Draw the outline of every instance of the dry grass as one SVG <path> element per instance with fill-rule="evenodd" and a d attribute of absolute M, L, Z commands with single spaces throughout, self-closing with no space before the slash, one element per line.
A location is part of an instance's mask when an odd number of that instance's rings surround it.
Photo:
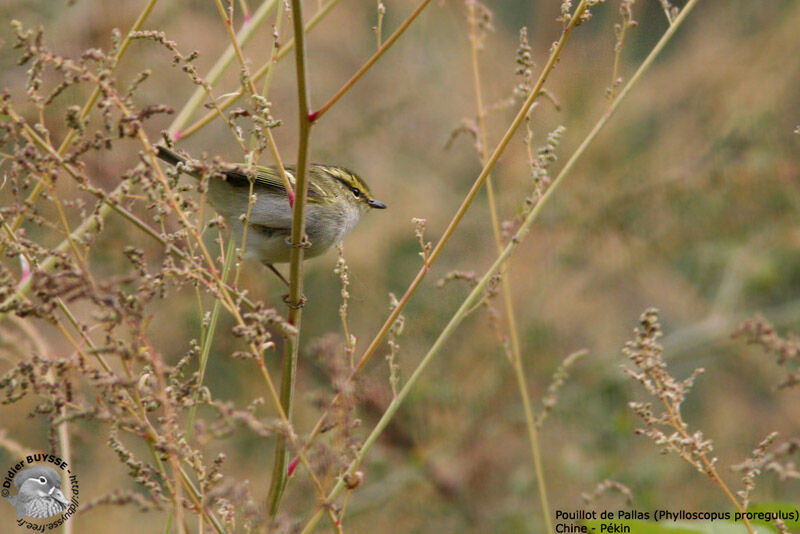
<path fill-rule="evenodd" d="M 365 75 L 312 126 L 310 158 L 355 169 L 390 209 L 369 214 L 344 243 L 342 258 L 333 252 L 306 263 L 300 351 L 291 426 L 276 408 L 284 339 L 295 334 L 281 297 L 286 288 L 260 265 L 233 257 L 223 285 L 225 230 L 193 183 L 158 170 L 148 154 L 195 90 L 231 40 L 212 2 L 160 2 L 148 17 L 140 32 L 115 65 L 115 48 L 139 15 L 140 3 L 16 2 L 0 7 L 4 20 L 19 19 L 23 46 L 10 25 L 0 34 L 3 99 L 0 114 L 1 355 L 0 467 L 14 464 L 21 451 L 55 451 L 69 458 L 81 481 L 81 511 L 70 521 L 72 532 L 184 531 L 298 531 L 321 510 L 320 528 L 357 532 L 544 532 L 540 487 L 546 482 L 550 511 L 586 507 L 580 496 L 598 489 L 593 506 L 617 508 L 623 501 L 600 490 L 619 490 L 639 508 L 734 510 L 726 495 L 675 457 L 663 457 L 634 431 L 641 425 L 627 403 L 642 400 L 640 388 L 619 370 L 633 321 L 650 305 L 661 309 L 663 360 L 674 377 L 705 368 L 682 407 L 683 421 L 712 439 L 720 477 L 738 502 L 795 501 L 800 482 L 791 474 L 800 422 L 798 397 L 797 378 L 796 343 L 785 332 L 800 332 L 798 148 L 800 65 L 796 60 L 800 9 L 795 2 L 701 2 L 552 196 L 541 199 L 586 136 L 622 89 L 669 25 L 660 1 L 632 3 L 634 25 L 626 28 L 613 83 L 620 1 L 608 0 L 569 36 L 536 104 L 491 170 L 492 200 L 481 189 L 439 255 L 435 246 L 541 73 L 563 26 L 556 3 L 431 3 Z M 377 3 L 340 2 L 306 35 L 311 109 L 319 109 L 376 50 Z M 253 117 L 266 108 L 259 100 L 242 99 L 213 121 L 177 143 L 198 156 L 244 162 L 242 147 L 257 147 L 263 163 L 272 163 L 267 130 Z M 297 95 L 291 50 L 275 67 L 268 89 L 269 115 L 282 123 L 269 130 L 284 162 L 294 162 L 298 148 Z M 293 472 L 276 517 L 266 510 L 276 437 L 288 439 Z M 274 11 L 242 49 L 250 74 L 269 59 Z M 540 211 L 500 277 L 486 272 L 533 209 Z M 383 2 L 382 41 L 401 24 L 418 3 Z M 353 369 L 398 301 L 402 315 L 362 369 Z M 218 104 L 240 87 L 241 70 L 236 60 L 210 91 Z M 775 354 L 782 366 L 730 335 L 755 312 L 763 313 L 737 330 Z M 437 343 L 459 307 L 477 286 L 478 292 L 451 336 Z M 477 61 L 485 117 L 476 110 L 473 52 Z M 410 299 L 401 298 L 425 262 L 432 264 Z M 279 44 L 290 42 L 292 25 L 283 7 Z M 101 89 L 84 122 L 79 114 L 95 88 Z M 0 503 L 0 525 L 13 522 L 13 508 Z M 242 4 L 236 1 L 233 28 L 242 26 Z M 325 3 L 307 2 L 306 21 Z M 71 81 L 51 102 L 45 99 L 64 80 Z M 341 493 L 320 507 L 340 479 Z M 180 130 L 208 113 L 202 106 Z M 537 482 L 532 443 L 543 471 Z M 82 224 L 90 231 L 64 242 Z M 588 354 L 564 367 L 565 356 Z M 515 314 L 514 340 L 507 301 Z M 131 90 L 144 69 L 150 76 Z"/>

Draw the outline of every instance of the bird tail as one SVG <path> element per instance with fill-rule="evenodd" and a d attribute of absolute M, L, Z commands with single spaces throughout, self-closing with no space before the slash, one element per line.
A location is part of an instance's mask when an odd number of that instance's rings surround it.
<path fill-rule="evenodd" d="M 163 146 L 155 146 L 157 157 L 166 162 L 174 166 L 180 163 L 186 163 L 186 159 L 175 152 Z"/>

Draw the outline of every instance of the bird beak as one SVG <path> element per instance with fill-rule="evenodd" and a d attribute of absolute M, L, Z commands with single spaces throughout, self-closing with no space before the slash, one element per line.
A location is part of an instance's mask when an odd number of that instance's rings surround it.
<path fill-rule="evenodd" d="M 51 497 L 66 507 L 68 507 L 70 503 L 67 500 L 60 489 L 53 487 L 49 493 Z"/>
<path fill-rule="evenodd" d="M 377 200 L 371 199 L 366 203 L 371 207 L 377 209 L 385 209 L 387 208 L 386 204 L 383 203 Z"/>

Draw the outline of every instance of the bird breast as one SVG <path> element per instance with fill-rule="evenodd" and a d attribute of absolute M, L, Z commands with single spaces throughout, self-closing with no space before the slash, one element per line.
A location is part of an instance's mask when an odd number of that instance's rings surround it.
<path fill-rule="evenodd" d="M 65 508 L 63 504 L 48 496 L 49 497 L 41 497 L 31 500 L 28 504 L 27 515 L 36 518 L 46 518 L 61 513 Z"/>

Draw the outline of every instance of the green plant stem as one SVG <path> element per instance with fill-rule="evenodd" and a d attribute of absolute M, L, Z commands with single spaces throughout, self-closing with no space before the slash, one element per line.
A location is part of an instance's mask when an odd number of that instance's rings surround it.
<path fill-rule="evenodd" d="M 221 0 L 216 0 L 215 3 L 228 33 L 235 56 L 239 59 L 240 66 L 244 73 L 243 78 L 243 85 L 252 97 L 256 97 L 258 94 L 251 76 L 239 42 L 236 35 L 233 33 L 232 22 Z M 284 185 L 286 191 L 290 198 L 293 194 L 292 186 L 288 178 L 275 141 L 270 128 L 266 128 L 265 131 L 267 142 Z M 252 164 L 252 158 L 248 157 L 249 164 Z M 243 145 L 241 149 L 246 150 Z"/>
<path fill-rule="evenodd" d="M 183 251 L 165 239 L 142 220 L 121 206 L 110 201 L 103 197 L 98 197 L 102 200 L 118 214 L 164 247 L 166 251 L 170 253 L 174 256 L 189 263 L 193 260 Z M 237 295 L 236 299 L 250 309 L 255 309 L 255 305 L 248 297 L 241 295 Z M 231 293 L 236 293 L 233 287 L 226 283 L 222 283 L 225 290 Z M 214 283 L 213 277 L 209 282 Z"/>
<path fill-rule="evenodd" d="M 108 202 L 104 202 L 93 217 L 87 219 L 70 234 L 69 238 L 59 244 L 55 250 L 63 253 L 69 245 L 69 239 L 77 241 L 88 233 L 98 230 L 101 223 L 109 216 L 113 209 L 112 205 Z M 140 30 L 157 0 L 150 0 L 130 29 L 115 58 L 115 62 L 119 61 L 131 42 L 131 34 Z M 93 92 L 83 109 L 80 118 L 84 119 L 96 102 L 100 92 L 99 86 Z M 309 24 L 307 31 L 323 17 L 339 0 L 332 0 L 326 4 Z M 182 110 L 178 115 L 183 119 L 174 121 L 170 127 L 171 131 L 180 131 L 190 115 Z M 72 141 L 77 131 L 73 129 L 68 133 L 57 152 L 61 156 Z M 38 182 L 26 200 L 27 203 L 35 201 L 44 185 L 44 182 Z M 12 298 L 18 295 L 27 293 L 30 289 L 30 282 L 20 285 Z M 51 258 L 39 267 L 46 271 L 52 269 L 56 259 Z M 17 230 L 22 221 L 22 215 L 18 215 L 10 226 L 13 232 Z M 119 185 L 109 194 L 109 198 L 119 197 L 123 192 Z M 144 225 L 139 227 L 145 229 L 149 235 L 157 238 L 158 235 L 149 231 L 149 227 Z M 5 245 L 0 242 L 0 254 L 4 251 Z M 169 246 L 173 252 L 180 253 L 179 249 Z M 287 52 L 292 46 L 288 44 L 282 52 Z M 196 126 L 192 131 L 196 131 L 201 126 Z M 285 54 L 279 53 L 278 60 Z M 1 322 L 5 314 L 0 314 Z M 261 75 L 266 73 L 266 67 Z M 184 132 L 184 137 L 189 134 Z"/>
<path fill-rule="evenodd" d="M 132 41 L 131 35 L 136 31 L 140 30 L 149 15 L 156 4 L 157 0 L 149 0 L 139 15 L 121 44 L 119 49 L 115 55 L 113 61 L 114 66 L 117 65 Z M 82 109 L 77 122 L 81 122 L 86 118 L 101 94 L 101 90 L 98 84 L 93 90 L 90 96 Z M 68 132 L 57 151 L 59 156 L 63 156 L 66 150 L 71 144 L 74 137 L 77 133 L 77 129 L 71 128 Z M 24 203 L 31 205 L 37 199 L 45 184 L 41 179 L 34 187 Z M 18 229 L 24 219 L 24 214 L 18 214 L 10 226 L 14 232 Z M 0 256 L 2 256 L 5 250 L 5 244 L 0 243 Z"/>
<path fill-rule="evenodd" d="M 351 88 L 394 43 L 407 29 L 411 24 L 430 2 L 430 0 L 423 0 L 411 14 L 358 70 L 324 105 L 309 116 L 310 121 L 314 122 L 317 120 Z"/>
<path fill-rule="evenodd" d="M 83 236 L 100 228 L 100 221 L 104 221 L 112 210 L 118 213 L 164 246 L 166 250 L 186 261 L 190 261 L 185 253 L 167 241 L 156 232 L 130 212 L 121 207 L 120 200 L 123 190 L 119 187 L 107 196 L 89 188 L 89 192 L 95 195 L 102 203 L 98 209 L 98 213 L 93 217 L 85 220 L 62 241 L 55 250 L 59 253 L 64 253 L 77 241 Z M 25 124 L 25 130 L 29 137 L 29 141 L 48 152 L 59 165 L 71 176 L 77 179 L 79 175 L 50 145 L 29 126 Z M 14 294 L 5 301 L 6 306 L 14 298 L 19 298 L 30 292 L 32 280 L 31 279 L 19 284 Z M 40 265 L 40 269 L 47 271 L 54 265 L 55 260 L 51 257 Z M 5 223 L 4 227 L 13 239 L 14 231 Z M 252 309 L 253 305 L 247 298 L 241 300 Z M 221 284 L 225 291 L 234 291 L 230 287 L 223 283 Z M 7 313 L 0 313 L 0 323 L 6 317 Z M 212 278 L 211 282 L 216 284 L 213 273 L 206 271 Z"/>
<path fill-rule="evenodd" d="M 228 108 L 242 96 L 243 91 L 241 89 L 234 92 L 229 96 L 218 106 L 219 110 L 215 109 L 209 112 L 203 117 L 181 132 L 181 138 L 187 137 L 195 132 L 213 120 L 222 111 Z M 257 81 L 270 73 L 273 64 L 277 62 L 293 49 L 295 40 L 293 38 L 280 48 L 275 58 L 271 58 L 254 73 L 253 80 Z M 316 26 L 340 0 L 330 0 L 321 6 L 314 16 L 310 19 L 305 28 L 305 32 L 307 33 Z"/>
<path fill-rule="evenodd" d="M 553 45 L 551 53 L 541 73 L 530 94 L 498 143 L 478 176 L 439 240 L 414 278 L 364 352 L 355 368 L 347 378 L 346 384 L 350 383 L 371 358 L 426 276 L 431 267 L 455 231 L 466 212 L 476 197 L 497 161 L 505 150 L 534 103 L 545 82 L 558 60 L 572 30 L 576 25 L 574 16 L 571 23 L 564 28 L 558 41 Z M 324 413 L 318 420 L 311 432 L 307 443 L 311 443 L 324 426 L 326 416 Z M 582 0 L 576 9 L 576 14 L 582 14 L 585 9 L 586 0 Z M 328 409 L 339 401 L 339 394 L 335 394 Z"/>
<path fill-rule="evenodd" d="M 522 358 L 510 281 L 507 275 L 509 265 L 504 265 L 501 280 L 503 299 L 511 347 L 511 362 L 523 407 L 539 494 L 543 521 L 549 534 L 553 534 L 553 529 L 541 455 L 536 424 L 527 386 L 524 364 Z M 478 117 L 481 165 L 485 165 L 488 158 L 487 148 L 488 140 L 479 63 L 479 39 L 474 2 L 468 2 L 470 30 L 470 47 L 473 79 Z M 493 236 L 498 256 L 503 250 L 503 243 L 492 177 L 487 175 L 486 186 Z"/>
<path fill-rule="evenodd" d="M 104 202 L 98 210 L 96 216 L 89 217 L 83 220 L 81 224 L 77 227 L 73 231 L 70 237 L 74 239 L 96 231 L 100 229 L 100 223 L 98 219 L 105 219 L 111 211 L 111 208 Z M 60 256 L 66 252 L 70 246 L 70 239 L 66 238 L 54 249 L 54 254 L 49 255 L 37 268 L 44 272 L 51 271 L 60 260 Z M 13 299 L 17 299 L 29 293 L 32 287 L 33 276 L 18 284 L 13 295 L 9 296 L 7 300 L 3 302 L 2 307 L 8 308 Z M 0 322 L 8 315 L 7 311 L 0 314 Z"/>
<path fill-rule="evenodd" d="M 280 2 L 275 16 L 274 35 L 269 55 L 271 59 L 270 67 L 264 81 L 261 97 L 266 101 L 274 70 L 271 68 L 277 61 L 276 53 L 282 27 L 284 3 Z M 293 187 L 289 181 L 279 154 L 269 126 L 266 126 L 267 142 L 277 165 L 280 170 L 281 177 L 284 182 L 284 187 L 289 197 L 294 194 Z M 241 251 L 246 250 L 248 232 L 253 207 L 256 201 L 254 190 L 255 183 L 252 179 L 249 185 L 248 204 L 247 211 L 244 221 L 242 238 L 240 246 Z M 246 159 L 247 168 L 251 169 L 258 162 L 260 155 L 259 137 L 255 128 L 251 134 L 249 149 Z M 243 264 L 242 260 L 237 262 L 233 284 L 238 285 Z M 261 118 L 266 123 L 269 118 L 267 110 Z"/>
<path fill-rule="evenodd" d="M 208 328 L 203 336 L 202 349 L 199 364 L 198 375 L 198 384 L 202 386 L 211 348 L 222 305 L 220 299 L 215 299 L 212 310 Z M 224 283 L 227 279 L 233 259 L 236 246 L 236 241 L 234 237 L 230 238 L 226 252 L 221 278 Z M 199 396 L 199 388 L 194 390 L 193 400 L 194 402 L 190 408 L 187 423 L 186 434 L 188 440 L 192 435 L 197 406 L 196 402 Z"/>
<path fill-rule="evenodd" d="M 289 308 L 287 321 L 296 327 L 296 333 L 284 336 L 283 370 L 280 394 L 281 406 L 290 424 L 292 418 L 293 394 L 299 345 L 303 300 L 303 269 L 304 247 L 307 242 L 305 230 L 305 212 L 308 183 L 306 172 L 311 124 L 308 116 L 309 104 L 309 91 L 307 83 L 303 17 L 300 0 L 292 0 L 291 5 L 295 44 L 295 61 L 297 85 L 299 133 L 298 153 L 296 167 L 296 184 L 293 211 L 289 275 L 290 286 L 287 304 Z M 288 455 L 286 437 L 281 435 L 277 438 L 268 503 L 269 513 L 273 517 L 277 514 L 288 477 L 286 467 Z"/>
<path fill-rule="evenodd" d="M 165 475 L 159 454 L 152 445 L 157 439 L 156 431 L 148 421 L 145 413 L 139 414 L 130 405 L 135 404 L 141 407 L 141 400 L 137 394 L 135 398 L 128 392 L 123 392 L 124 396 L 131 404 L 125 404 L 125 408 L 132 416 L 137 418 L 147 426 L 149 432 L 145 437 L 155 462 L 159 467 L 160 471 Z M 92 340 L 84 329 L 80 327 L 79 323 L 62 299 L 57 298 L 58 305 L 71 325 L 80 336 L 89 348 L 93 349 L 93 354 L 104 371 L 108 373 L 112 372 L 111 368 L 102 356 L 94 350 L 96 348 Z M 214 526 L 216 531 L 221 534 L 223 529 L 216 517 L 200 505 L 200 495 L 190 479 L 181 468 L 185 487 L 190 491 L 190 495 L 199 512 L 203 516 Z M 57 326 L 63 335 L 73 347 L 76 352 L 80 353 L 85 357 L 77 343 L 71 337 L 64 327 L 58 321 Z M 9 235 L 9 239 L 16 240 L 15 235 L 5 223 L 3 227 Z M 165 484 L 171 492 L 173 487 L 169 484 L 169 479 L 165 477 Z M 130 374 L 127 367 L 122 366 L 130 380 Z M 39 350 L 43 354 L 49 352 L 45 350 Z"/>
<path fill-rule="evenodd" d="M 77 241 L 83 236 L 100 228 L 100 224 L 109 216 L 112 210 L 116 211 L 132 221 L 130 214 L 116 205 L 115 201 L 109 199 L 119 199 L 123 191 L 119 185 L 104 201 L 94 216 L 83 221 L 55 250 L 60 253 L 64 253 L 71 243 Z M 141 28 L 156 0 L 152 0 L 146 7 L 130 30 L 128 35 L 114 59 L 119 60 L 131 41 L 130 35 Z M 136 220 L 137 226 L 167 246 L 170 251 L 182 257 L 186 256 L 178 249 L 165 243 L 163 239 L 146 225 Z M 91 110 L 100 92 L 98 87 L 82 110 L 82 118 Z M 32 282 L 29 280 L 19 286 L 15 294 L 8 298 L 17 298 L 28 293 Z M 71 129 L 58 151 L 58 160 L 69 145 L 76 132 Z M 172 128 L 179 130 L 191 114 L 182 112 L 178 115 L 184 118 L 173 122 Z M 56 261 L 54 257 L 50 257 L 39 267 L 46 271 L 51 270 Z M 44 185 L 44 181 L 40 181 L 27 200 L 32 202 L 38 196 L 38 192 Z M 43 140 L 38 144 L 46 150 L 53 152 L 49 145 Z M 0 322 L 6 315 L 0 314 Z M 223 291 L 231 289 L 224 286 Z M 5 245 L 0 244 L 0 248 L 5 248 Z M 249 301 L 245 300 L 246 304 L 250 305 Z M 12 226 L 12 231 L 17 230 Z M 21 220 L 18 215 L 17 219 Z"/>
<path fill-rule="evenodd" d="M 274 38 L 271 45 L 269 56 L 268 67 L 265 76 L 261 95 L 266 99 L 268 95 L 274 72 L 273 68 L 280 58 L 280 47 L 279 42 L 282 31 L 282 24 L 284 17 L 284 3 L 280 2 L 275 16 L 274 33 Z M 307 27 L 304 31 L 308 31 Z"/>
<path fill-rule="evenodd" d="M 265 0 L 253 14 L 251 19 L 244 24 L 236 36 L 236 41 L 242 45 L 246 44 L 266 19 L 269 14 L 277 4 L 277 0 Z M 192 95 L 169 127 L 176 137 L 182 138 L 183 136 L 178 126 L 185 124 L 203 103 L 207 95 L 205 87 L 198 87 Z M 213 87 L 220 79 L 231 63 L 236 57 L 236 51 L 231 43 L 208 72 L 204 80 Z"/>
<path fill-rule="evenodd" d="M 174 193 L 158 165 L 152 146 L 143 132 L 139 130 L 138 138 L 147 149 L 148 157 L 158 179 L 167 195 L 166 202 L 181 221 L 183 225 L 199 248 L 208 266 L 206 272 L 212 279 L 213 284 L 219 289 L 219 298 L 223 299 L 228 309 L 238 324 L 244 325 L 245 323 L 227 286 L 220 278 L 213 259 L 204 244 L 198 232 L 191 225 L 178 203 Z M 104 197 L 96 215 L 84 220 L 65 240 L 56 247 L 55 252 L 37 267 L 43 271 L 50 271 L 77 236 L 81 237 L 98 230 L 112 209 L 111 205 L 118 204 L 126 191 L 120 184 L 112 193 Z M 72 170 L 54 150 L 51 146 L 26 124 L 25 127 L 30 141 L 50 153 L 68 173 L 73 174 Z M 290 424 L 282 409 L 278 394 L 267 372 L 265 378 L 270 393 L 283 422 Z M 15 293 L 6 299 L 5 303 L 10 303 L 12 299 L 22 297 L 30 291 L 33 276 L 18 285 Z M 123 102 L 116 100 L 121 112 L 126 115 L 130 114 Z M 264 353 L 251 343 L 250 348 L 255 355 Z M 1 321 L 7 314 L 0 314 Z M 12 117 L 19 122 L 19 117 Z"/>
<path fill-rule="evenodd" d="M 345 479 L 349 474 L 354 473 L 413 387 L 425 369 L 468 314 L 469 310 L 480 300 L 492 277 L 502 269 L 504 265 L 527 235 L 544 207 L 574 166 L 603 128 L 630 91 L 636 84 L 678 29 L 699 0 L 689 0 L 673 23 L 663 35 L 605 113 L 601 117 L 567 161 L 550 186 L 527 215 L 518 230 L 492 265 L 465 299 L 407 381 L 396 397 L 392 401 L 348 468 L 339 478 L 336 484 L 329 494 L 325 504 L 331 503 L 345 487 Z M 303 530 L 304 534 L 311 532 L 319 521 L 323 511 L 318 508 Z M 586 2 L 582 1 L 574 11 L 577 16 Z M 574 14 L 570 25 L 574 27 L 575 15 Z"/>

